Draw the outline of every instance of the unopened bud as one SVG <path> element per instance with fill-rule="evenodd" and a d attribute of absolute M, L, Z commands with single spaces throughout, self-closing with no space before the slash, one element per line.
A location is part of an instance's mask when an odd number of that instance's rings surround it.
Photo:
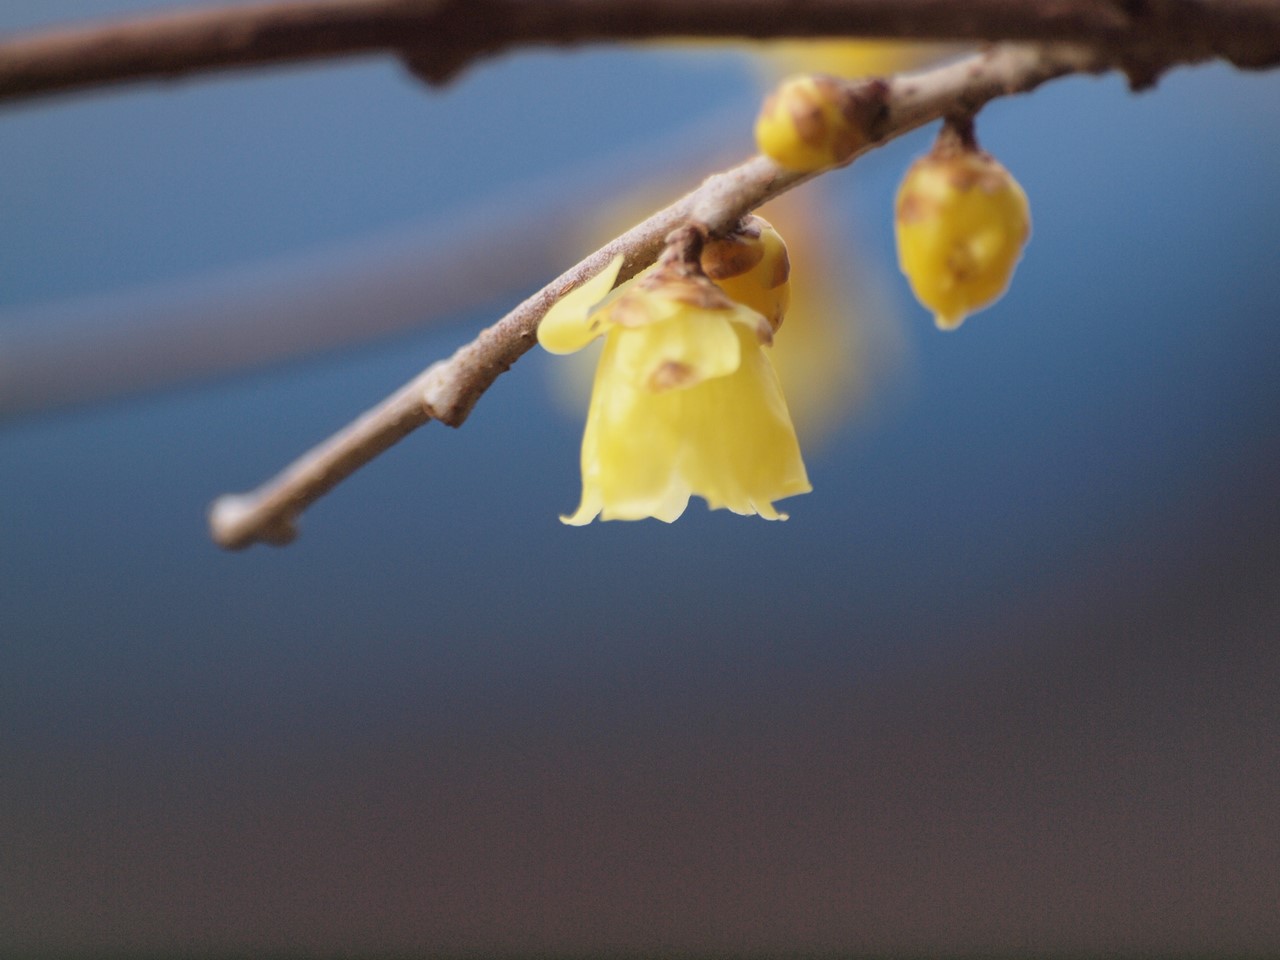
<path fill-rule="evenodd" d="M 894 210 L 899 265 L 919 302 L 934 312 L 939 329 L 957 328 L 968 314 L 990 305 L 1005 292 L 1031 232 L 1027 196 L 1006 169 L 988 154 L 978 149 L 967 124 L 956 130 L 947 125 L 931 153 L 913 162 L 899 189 Z"/>
<path fill-rule="evenodd" d="M 885 109 L 886 88 L 882 81 L 868 81 L 851 86 L 827 75 L 795 76 L 786 80 L 765 101 L 755 126 L 757 148 L 784 168 L 799 172 L 808 172 L 844 163 L 873 139 L 873 127 Z"/>

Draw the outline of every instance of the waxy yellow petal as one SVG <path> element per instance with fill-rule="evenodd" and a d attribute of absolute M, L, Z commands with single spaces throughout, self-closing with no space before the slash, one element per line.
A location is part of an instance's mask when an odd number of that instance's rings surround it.
<path fill-rule="evenodd" d="M 727 315 L 729 311 L 690 310 L 687 316 L 642 327 L 618 329 L 615 335 L 617 343 L 614 363 L 617 374 L 636 386 L 654 393 L 675 389 L 687 389 L 705 381 L 730 374 L 737 368 L 740 359 L 739 340 Z"/>
<path fill-rule="evenodd" d="M 620 335 L 610 335 L 600 359 L 582 449 L 583 497 L 577 512 L 561 519 L 572 525 L 583 525 L 595 518 L 629 520 L 653 517 L 670 523 L 682 514 L 691 495 L 701 495 L 712 509 L 726 508 L 740 514 L 758 514 L 767 519 L 783 519 L 772 501 L 811 490 L 787 407 L 771 364 L 752 331 L 735 324 L 729 330 L 738 341 L 740 361 L 732 373 L 704 381 L 692 388 L 654 393 L 620 373 L 618 363 Z M 643 337 L 654 327 L 632 332 Z"/>
<path fill-rule="evenodd" d="M 565 295 L 550 308 L 539 325 L 537 333 L 539 343 L 551 353 L 566 354 L 578 351 L 604 332 L 603 325 L 592 320 L 591 310 L 604 299 L 613 287 L 624 260 L 623 255 L 618 255 L 598 274 Z"/>

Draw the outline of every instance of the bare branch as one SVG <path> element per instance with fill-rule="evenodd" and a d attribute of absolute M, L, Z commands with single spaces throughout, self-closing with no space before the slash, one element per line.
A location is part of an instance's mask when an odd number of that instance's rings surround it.
<path fill-rule="evenodd" d="M 1280 63 L 1280 5 L 1270 0 L 818 0 L 700 0 L 695 4 L 678 0 L 261 0 L 249 3 L 148 14 L 118 21 L 41 31 L 0 40 L 0 100 L 143 79 L 167 79 L 220 70 L 382 53 L 400 56 L 419 75 L 432 82 L 445 81 L 474 59 L 516 47 L 689 38 L 751 39 L 850 36 L 890 39 L 1080 43 L 1103 50 L 1141 84 L 1153 80 L 1152 64 L 1222 58 L 1240 67 L 1257 68 Z"/>
<path fill-rule="evenodd" d="M 294 520 L 304 509 L 360 467 L 432 418 L 459 427 L 486 389 L 534 344 L 538 323 L 553 303 L 569 290 L 595 275 L 619 253 L 625 257 L 619 280 L 626 280 L 654 261 L 670 231 L 691 223 L 711 234 L 726 232 L 746 213 L 814 176 L 783 171 L 767 158 L 760 155 L 708 179 L 700 187 L 595 252 L 522 303 L 447 360 L 434 365 L 329 440 L 310 451 L 255 492 L 218 498 L 209 511 L 213 540 L 227 548 L 242 548 L 256 541 L 281 544 L 295 536 Z M 853 82 L 852 86 L 883 98 L 886 108 L 863 151 L 947 114 L 970 112 L 996 97 L 1028 91 L 1057 76 L 1102 70 L 1106 64 L 1096 53 L 1079 48 L 1006 46 L 931 71 L 884 81 Z"/>

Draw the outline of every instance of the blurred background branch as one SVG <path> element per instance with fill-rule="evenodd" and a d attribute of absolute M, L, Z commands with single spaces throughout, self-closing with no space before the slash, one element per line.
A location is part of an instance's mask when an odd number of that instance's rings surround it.
<path fill-rule="evenodd" d="M 1263 0 L 1140 0 L 1063 0 L 1050 4 L 1035 0 L 816 0 L 782 4 L 767 0 L 542 0 L 279 0 L 140 15 L 120 21 L 60 28 L 11 37 L 0 43 L 0 100 L 143 79 L 169 79 L 211 71 L 382 53 L 400 55 L 414 72 L 431 82 L 446 81 L 474 59 L 516 47 L 685 38 L 768 38 L 840 36 L 959 41 L 1046 41 L 1087 44 L 1107 51 L 1140 85 L 1153 79 L 1153 64 L 1222 58 L 1240 67 L 1266 67 L 1280 61 L 1280 6 Z"/>
<path fill-rule="evenodd" d="M 496 308 L 538 286 L 563 267 L 567 251 L 580 250 L 585 240 L 581 210 L 633 190 L 670 190 L 672 183 L 689 182 L 728 162 L 723 146 L 741 126 L 740 109 L 710 114 L 635 148 L 614 151 L 569 166 L 548 176 L 521 180 L 454 215 L 333 244 L 317 250 L 199 276 L 72 300 L 0 308 L 0 420 L 139 394 L 381 339 L 407 330 L 459 321 L 470 308 Z"/>

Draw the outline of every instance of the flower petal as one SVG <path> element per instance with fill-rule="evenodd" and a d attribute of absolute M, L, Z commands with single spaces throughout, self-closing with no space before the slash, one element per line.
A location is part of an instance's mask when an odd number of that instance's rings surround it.
<path fill-rule="evenodd" d="M 737 362 L 731 372 L 704 381 L 691 388 L 653 391 L 624 373 L 620 360 L 627 337 L 655 336 L 666 323 L 633 330 L 614 329 L 607 338 L 597 372 L 582 448 L 583 499 L 577 511 L 562 521 L 579 526 L 595 518 L 633 520 L 652 516 L 670 523 L 681 515 L 693 493 L 704 497 L 712 509 L 725 508 L 741 514 L 758 514 L 767 519 L 784 519 L 773 507 L 774 500 L 811 490 L 787 409 L 771 364 L 751 330 L 720 318 L 721 324 L 738 343 Z"/>
<path fill-rule="evenodd" d="M 619 375 L 617 361 L 620 333 L 615 330 L 607 339 L 598 366 L 581 451 L 583 490 L 581 503 L 573 515 L 560 517 L 568 525 L 585 525 L 603 513 L 603 519 L 641 519 L 653 516 L 670 523 L 683 512 L 691 491 L 673 466 L 681 445 L 678 417 L 684 390 L 655 395 Z"/>
<path fill-rule="evenodd" d="M 786 403 L 771 363 L 750 332 L 739 327 L 737 332 L 742 344 L 742 361 L 733 375 L 706 383 L 697 391 L 698 413 L 687 420 L 687 453 L 680 468 L 695 493 L 705 498 L 712 509 L 725 508 L 740 514 L 758 514 L 767 519 L 784 519 L 771 505 L 774 500 L 811 491 Z"/>
<path fill-rule="evenodd" d="M 539 325 L 537 333 L 539 343 L 551 353 L 566 354 L 580 350 L 604 331 L 602 324 L 592 324 L 590 316 L 591 308 L 602 301 L 613 287 L 625 257 L 619 254 L 599 273 L 562 297 L 548 311 Z"/>
<path fill-rule="evenodd" d="M 739 340 L 729 320 L 730 311 L 710 311 L 687 308 L 671 319 L 637 328 L 619 328 L 610 336 L 617 341 L 615 364 L 617 373 L 635 386 L 654 393 L 691 388 L 707 380 L 728 375 L 737 369 L 740 359 Z"/>

